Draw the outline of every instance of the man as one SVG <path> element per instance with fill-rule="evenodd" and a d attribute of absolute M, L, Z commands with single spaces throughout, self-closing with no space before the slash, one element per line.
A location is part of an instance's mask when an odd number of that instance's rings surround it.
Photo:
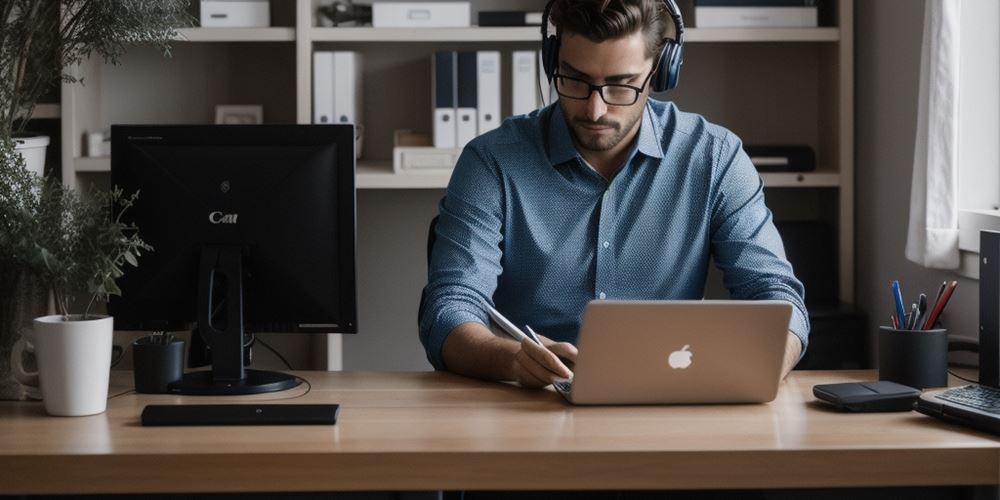
<path fill-rule="evenodd" d="M 667 38 L 678 39 L 662 0 L 553 0 L 550 14 L 560 43 L 552 78 L 560 98 L 557 103 L 527 115 L 509 119 L 499 128 L 474 140 L 463 150 L 442 203 L 419 326 L 421 339 L 433 367 L 479 378 L 516 381 L 527 387 L 543 387 L 559 377 L 569 377 L 577 352 L 574 345 L 586 302 L 597 299 L 701 299 L 709 260 L 713 256 L 734 299 L 781 299 L 795 305 L 786 344 L 783 373 L 787 375 L 805 350 L 809 330 L 801 283 L 794 277 L 763 196 L 762 182 L 735 135 L 697 115 L 681 112 L 671 103 L 648 98 Z M 492 302 L 517 325 L 529 324 L 542 335 L 545 348 L 492 334 L 483 302 Z"/>

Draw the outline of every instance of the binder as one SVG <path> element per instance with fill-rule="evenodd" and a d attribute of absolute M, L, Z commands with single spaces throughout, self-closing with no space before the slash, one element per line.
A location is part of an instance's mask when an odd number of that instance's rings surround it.
<path fill-rule="evenodd" d="M 477 56 L 476 52 L 458 52 L 457 57 L 458 63 L 457 78 L 458 100 L 456 113 L 457 117 L 456 126 L 456 147 L 462 148 L 477 135 L 477 126 L 478 118 L 477 107 L 478 103 L 477 88 L 478 83 Z"/>
<path fill-rule="evenodd" d="M 477 65 L 478 73 L 477 84 L 478 134 L 481 135 L 498 127 L 500 122 L 501 95 L 500 56 L 499 51 L 478 51 L 477 56 Z"/>
<path fill-rule="evenodd" d="M 512 51 L 512 115 L 519 115 L 529 113 L 537 108 L 538 82 L 536 56 L 536 51 Z"/>
<path fill-rule="evenodd" d="M 456 55 L 454 51 L 436 51 L 433 57 L 433 133 L 433 146 L 440 148 L 456 148 L 457 131 L 456 122 L 457 86 L 457 66 Z"/>
<path fill-rule="evenodd" d="M 327 124 L 334 123 L 333 84 L 333 72 L 334 60 L 332 52 L 317 51 L 313 53 L 313 124 Z"/>
<path fill-rule="evenodd" d="M 334 123 L 347 124 L 359 124 L 361 120 L 362 82 L 361 54 L 355 52 L 337 51 L 333 53 L 333 109 Z"/>

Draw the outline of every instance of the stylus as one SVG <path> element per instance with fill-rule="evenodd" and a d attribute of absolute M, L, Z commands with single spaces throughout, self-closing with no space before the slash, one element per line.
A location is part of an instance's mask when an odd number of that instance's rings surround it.
<path fill-rule="evenodd" d="M 483 304 L 485 305 L 490 316 L 493 320 L 503 331 L 516 340 L 520 342 L 527 338 L 530 338 L 497 310 L 488 304 Z"/>

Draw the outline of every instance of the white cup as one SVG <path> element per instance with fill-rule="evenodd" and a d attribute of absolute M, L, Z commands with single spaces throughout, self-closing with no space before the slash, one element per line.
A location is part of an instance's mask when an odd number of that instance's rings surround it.
<path fill-rule="evenodd" d="M 13 349 L 14 354 L 26 349 L 34 349 L 38 367 L 37 376 L 45 409 L 50 415 L 63 416 L 79 416 L 99 414 L 106 410 L 113 338 L 113 317 L 97 315 L 96 319 L 65 321 L 63 315 L 53 315 L 33 319 L 33 330 L 25 330 Z M 24 372 L 19 356 L 11 364 L 16 377 L 28 386 L 36 374 Z"/>

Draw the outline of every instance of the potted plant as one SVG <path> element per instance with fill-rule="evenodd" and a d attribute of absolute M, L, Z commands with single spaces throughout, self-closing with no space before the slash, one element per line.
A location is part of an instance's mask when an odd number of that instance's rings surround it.
<path fill-rule="evenodd" d="M 55 308 L 48 305 L 50 293 L 40 278 L 44 269 L 29 244 L 38 225 L 44 184 L 39 178 L 43 171 L 45 152 L 29 150 L 27 146 L 47 144 L 48 138 L 29 139 L 24 129 L 39 99 L 62 82 L 77 82 L 68 69 L 95 54 L 114 65 L 130 45 L 151 44 L 161 47 L 165 55 L 169 55 L 169 41 L 177 37 L 176 28 L 192 24 L 192 18 L 187 14 L 188 0 L 10 0 L 0 3 L 0 153 L 0 399 L 24 399 L 25 391 L 13 378 L 11 362 L 13 345 L 21 330 L 30 320 Z M 66 193 L 49 193 L 47 200 L 61 199 Z M 63 300 L 62 314 L 69 315 L 68 304 Z M 35 163 L 27 167 L 25 158 Z M 67 137 L 67 143 L 76 139 Z"/>
<path fill-rule="evenodd" d="M 121 293 L 115 281 L 123 275 L 126 265 L 137 266 L 142 252 L 153 250 L 139 237 L 138 228 L 121 220 L 122 215 L 133 205 L 139 194 L 125 195 L 119 187 L 108 192 L 92 190 L 86 198 L 54 179 L 42 179 L 27 174 L 32 183 L 24 204 L 33 212 L 27 217 L 24 232 L 31 236 L 7 244 L 19 251 L 20 262 L 53 295 L 59 314 L 35 318 L 31 329 L 20 342 L 33 345 L 37 357 L 40 387 L 47 411 L 54 415 L 86 415 L 103 412 L 105 408 L 112 348 L 113 318 L 93 312 L 95 305 Z M 15 372 L 26 377 L 16 358 L 12 360 Z M 20 343 L 12 351 L 19 353 L 24 349 Z"/>
<path fill-rule="evenodd" d="M 33 113 L 38 100 L 62 81 L 73 82 L 78 80 L 65 70 L 96 53 L 106 61 L 117 64 L 120 56 L 132 45 L 149 43 L 159 46 L 169 55 L 169 41 L 176 36 L 176 28 L 190 24 L 190 17 L 187 13 L 188 0 L 9 0 L 0 4 L 0 76 L 0 140 L 15 139 L 19 152 L 29 161 L 27 168 L 42 176 L 48 138 L 26 132 L 24 128 Z"/>

